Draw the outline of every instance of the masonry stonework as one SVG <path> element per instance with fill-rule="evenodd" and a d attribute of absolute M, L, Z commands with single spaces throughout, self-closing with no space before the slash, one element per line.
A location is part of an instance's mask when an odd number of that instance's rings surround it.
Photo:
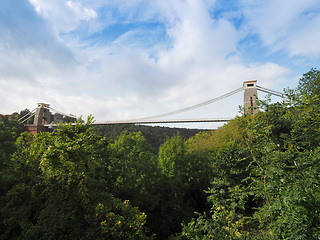
<path fill-rule="evenodd" d="M 243 83 L 244 89 L 244 113 L 247 114 L 257 114 L 259 111 L 257 104 L 257 100 L 258 96 L 257 92 L 257 88 L 256 84 L 257 80 L 252 80 L 250 81 L 246 81 Z"/>

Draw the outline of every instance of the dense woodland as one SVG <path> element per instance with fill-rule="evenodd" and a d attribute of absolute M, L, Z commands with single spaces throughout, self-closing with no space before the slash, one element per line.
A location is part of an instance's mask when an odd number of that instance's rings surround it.
<path fill-rule="evenodd" d="M 288 89 L 282 102 L 272 103 L 267 99 L 259 103 L 260 113 L 256 115 L 243 114 L 217 130 L 200 132 L 190 138 L 180 133 L 163 140 L 153 139 L 158 142 L 152 146 L 141 131 L 129 129 L 121 133 L 103 129 L 94 129 L 91 125 L 93 120 L 90 116 L 85 123 L 80 119 L 75 126 L 62 124 L 56 132 L 33 135 L 24 132 L 16 117 L 0 119 L 0 239 L 169 239 L 173 240 L 194 239 L 320 239 L 320 72 L 314 68 L 302 76 L 296 89 Z"/>

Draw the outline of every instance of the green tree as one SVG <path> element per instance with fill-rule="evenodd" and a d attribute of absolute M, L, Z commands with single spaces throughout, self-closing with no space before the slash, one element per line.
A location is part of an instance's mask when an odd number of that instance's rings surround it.
<path fill-rule="evenodd" d="M 100 138 L 92 132 L 90 117 L 85 125 L 80 119 L 75 125 L 62 125 L 58 131 L 53 133 L 43 133 L 32 136 L 28 134 L 22 135 L 17 141 L 17 151 L 11 159 L 11 169 L 15 182 L 12 188 L 5 194 L 1 211 L 5 228 L 2 234 L 2 238 L 31 239 L 102 239 L 106 238 L 117 239 L 123 239 L 123 235 L 132 237 L 127 239 L 144 239 L 144 233 L 142 226 L 144 225 L 146 216 L 131 205 L 116 198 L 109 192 L 107 169 L 109 163 L 104 139 Z"/>
<path fill-rule="evenodd" d="M 296 89 L 297 97 L 300 102 L 306 104 L 311 104 L 318 105 L 319 107 L 320 101 L 319 103 L 320 97 L 320 71 L 316 69 L 312 68 L 311 70 L 304 74 L 303 75 L 303 76 L 299 81 L 298 87 Z"/>
<path fill-rule="evenodd" d="M 319 72 L 313 69 L 303 76 L 294 94 L 292 90 L 287 90 L 287 96 L 282 102 L 271 104 L 266 101 L 260 104 L 261 110 L 259 114 L 255 116 L 246 115 L 238 119 L 239 123 L 239 132 L 243 139 L 242 141 L 231 141 L 215 151 L 211 151 L 214 163 L 214 176 L 210 190 L 208 200 L 212 206 L 210 213 L 204 214 L 184 225 L 182 233 L 176 239 L 318 239 L 320 234 L 319 223 L 320 219 L 319 188 L 320 181 L 319 174 L 319 132 L 320 126 L 318 96 Z"/>
<path fill-rule="evenodd" d="M 110 191 L 117 197 L 124 200 L 129 199 L 136 206 L 148 213 L 154 208 L 158 201 L 158 194 L 156 191 L 155 187 L 160 174 L 156 158 L 152 152 L 141 132 L 124 132 L 119 136 L 120 137 L 108 145 L 110 164 L 108 167 L 108 175 L 111 176 Z"/>
<path fill-rule="evenodd" d="M 6 125 L 8 125 L 6 119 L 2 118 L 0 120 L 0 207 L 2 210 L 3 206 L 3 202 L 1 201 L 8 190 L 12 187 L 14 179 L 12 177 L 9 169 L 11 156 L 16 150 L 16 148 L 14 142 L 14 136 L 11 131 L 11 129 Z M 3 217 L 0 211 L 0 235 L 1 235 L 5 228 L 4 221 Z"/>
<path fill-rule="evenodd" d="M 158 159 L 164 176 L 161 198 L 167 197 L 161 207 L 161 215 L 169 215 L 164 218 L 167 224 L 166 228 L 172 234 L 181 230 L 181 222 L 187 222 L 194 216 L 196 211 L 202 212 L 207 208 L 206 197 L 204 192 L 209 186 L 211 170 L 211 165 L 208 157 L 198 152 L 189 152 L 188 146 L 183 138 L 179 135 L 169 138 L 160 146 Z"/>
<path fill-rule="evenodd" d="M 319 128 L 320 124 L 320 70 L 312 69 L 303 75 L 296 90 L 295 102 L 296 102 L 295 110 L 296 114 L 296 120 L 292 132 L 292 139 L 293 137 L 297 148 L 307 149 L 311 150 L 319 146 L 320 136 Z"/>

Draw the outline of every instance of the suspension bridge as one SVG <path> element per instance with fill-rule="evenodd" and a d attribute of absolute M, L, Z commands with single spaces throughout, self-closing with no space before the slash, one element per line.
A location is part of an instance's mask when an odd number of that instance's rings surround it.
<path fill-rule="evenodd" d="M 244 91 L 244 102 L 243 106 L 246 113 L 257 114 L 259 111 L 256 101 L 257 101 L 258 91 L 273 95 L 280 97 L 284 97 L 283 93 L 262 87 L 257 85 L 257 80 L 252 80 L 250 81 L 245 81 L 241 87 L 232 91 L 207 101 L 184 108 L 178 110 L 142 118 L 131 119 L 127 120 L 107 121 L 98 121 L 92 124 L 97 125 L 126 124 L 148 124 L 171 123 L 184 123 L 223 122 L 227 122 L 231 120 L 231 118 L 217 118 L 183 119 L 171 120 L 163 118 L 193 110 L 194 110 L 216 102 L 229 97 L 240 92 Z M 53 123 L 52 124 L 50 111 L 57 113 L 65 117 L 69 117 L 74 119 L 78 118 L 74 115 L 70 114 L 66 114 L 60 111 L 54 109 L 48 104 L 42 103 L 38 103 L 38 107 L 34 109 L 24 116 L 18 120 L 24 123 L 31 118 L 34 117 L 34 123 L 25 125 L 27 131 L 33 133 L 37 133 L 43 131 L 47 131 L 51 128 L 55 128 L 58 126 Z"/>

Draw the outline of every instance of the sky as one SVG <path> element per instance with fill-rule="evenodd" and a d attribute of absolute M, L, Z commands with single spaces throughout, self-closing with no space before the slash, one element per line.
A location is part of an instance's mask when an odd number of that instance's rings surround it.
<path fill-rule="evenodd" d="M 8 114 L 26 109 L 32 110 L 41 102 L 48 103 L 53 108 L 66 113 L 85 117 L 92 114 L 97 121 L 136 119 L 156 115 L 180 109 L 206 101 L 242 87 L 243 81 L 256 80 L 258 85 L 282 92 L 284 88 L 295 88 L 303 74 L 314 68 L 319 69 L 320 51 L 320 0 L 119 0 L 1 0 L 0 8 L 0 113 Z M 229 118 L 239 115 L 239 105 L 243 105 L 243 92 L 208 106 L 172 117 L 176 119 L 197 118 Z M 199 125 L 178 125 L 189 128 L 214 128 L 218 125 L 210 122 Z M 264 98 L 263 94 L 258 93 L 259 98 Z"/>

